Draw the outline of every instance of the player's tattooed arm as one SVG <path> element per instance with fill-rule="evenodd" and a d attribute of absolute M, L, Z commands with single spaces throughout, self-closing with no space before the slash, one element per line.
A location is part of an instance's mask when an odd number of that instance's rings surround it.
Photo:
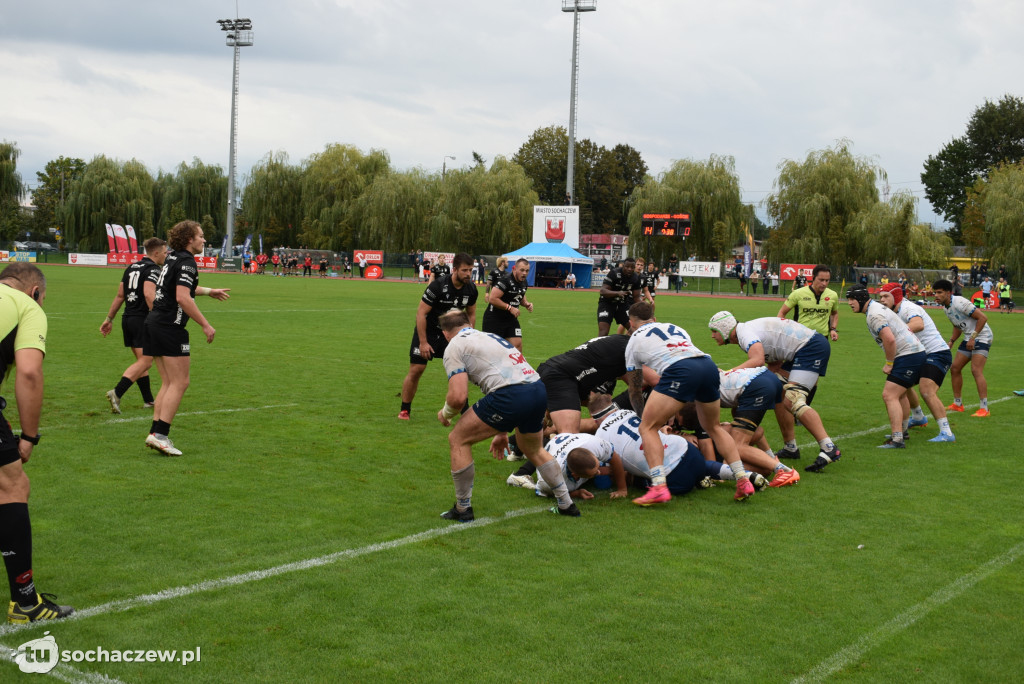
<path fill-rule="evenodd" d="M 638 416 L 642 416 L 645 401 L 642 394 L 643 382 L 642 369 L 638 369 L 628 372 L 628 391 L 630 400 L 634 411 Z"/>

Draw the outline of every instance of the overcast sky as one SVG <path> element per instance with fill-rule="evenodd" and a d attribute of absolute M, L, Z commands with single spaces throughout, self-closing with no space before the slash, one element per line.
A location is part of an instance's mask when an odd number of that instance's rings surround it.
<path fill-rule="evenodd" d="M 681 0 L 597 0 L 597 11 L 581 14 L 580 70 L 577 136 L 610 148 L 621 141 L 638 149 L 655 176 L 681 158 L 705 159 L 713 154 L 734 156 L 745 201 L 759 204 L 773 187 L 778 165 L 848 138 L 856 154 L 872 158 L 887 171 L 891 190 L 910 189 L 920 200 L 919 219 L 937 221 L 923 193 L 919 178 L 924 159 L 963 132 L 972 111 L 986 100 L 1024 92 L 1024 2 L 1009 0 L 722 0 L 716 3 Z M 295 164 L 334 142 L 387 151 L 394 167 L 439 171 L 446 155 L 456 156 L 455 167 L 470 163 L 473 150 L 488 160 L 513 154 L 537 127 L 568 124 L 573 19 L 558 0 L 293 0 L 238 0 L 238 16 L 252 18 L 255 45 L 241 49 L 238 137 L 238 180 L 270 150 L 284 150 Z M 232 55 L 215 20 L 237 16 L 234 0 L 92 0 L 0 0 L 0 138 L 18 143 L 22 178 L 31 185 L 46 162 L 61 155 L 91 159 L 97 154 L 143 161 L 154 173 L 194 158 L 228 167 Z"/>

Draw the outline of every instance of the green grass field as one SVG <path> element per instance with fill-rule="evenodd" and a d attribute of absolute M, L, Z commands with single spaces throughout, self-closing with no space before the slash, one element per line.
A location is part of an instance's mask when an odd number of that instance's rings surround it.
<path fill-rule="evenodd" d="M 996 345 L 987 368 L 992 418 L 952 414 L 955 444 L 928 444 L 936 427 L 918 428 L 905 452 L 877 450 L 888 429 L 881 397 L 883 359 L 863 321 L 844 306 L 829 371 L 814 402 L 844 457 L 819 475 L 804 473 L 799 486 L 767 491 L 736 505 L 730 486 L 692 493 L 660 508 L 642 509 L 599 492 L 576 520 L 552 515 L 533 493 L 504 484 L 514 465 L 491 460 L 483 443 L 476 448 L 475 524 L 454 525 L 437 518 L 453 501 L 445 430 L 435 420 L 446 390 L 440 362 L 428 367 L 408 423 L 395 420 L 421 284 L 204 274 L 202 285 L 233 288 L 230 301 L 198 300 L 218 334 L 211 346 L 192 328 L 192 382 L 170 436 L 185 456 L 165 459 L 142 446 L 151 418 L 134 386 L 122 401 L 123 416 L 111 415 L 105 396 L 130 360 L 117 331 L 105 340 L 97 331 L 116 288 L 119 271 L 44 265 L 50 283 L 45 309 L 50 317 L 42 443 L 30 460 L 36 584 L 79 610 L 74 619 L 22 629 L 0 628 L 0 654 L 48 631 L 62 650 L 202 650 L 200 663 L 64 663 L 52 672 L 64 681 L 183 682 L 286 681 L 548 682 L 631 681 L 1015 681 L 1019 677 L 1024 615 L 1024 463 L 1019 445 L 1024 419 L 1021 339 L 1024 316 L 992 314 Z M 596 293 L 530 290 L 536 313 L 524 315 L 524 351 L 534 365 L 596 335 Z M 722 367 L 742 361 L 737 347 L 715 348 L 705 328 L 710 314 L 727 307 L 742 319 L 775 314 L 780 300 L 661 296 L 657 317 L 685 327 Z M 32 681 L 9 658 L 2 658 L 0 681 Z M 967 378 L 964 402 L 978 404 L 973 381 Z M 943 332 L 950 327 L 940 311 L 931 311 Z"/>

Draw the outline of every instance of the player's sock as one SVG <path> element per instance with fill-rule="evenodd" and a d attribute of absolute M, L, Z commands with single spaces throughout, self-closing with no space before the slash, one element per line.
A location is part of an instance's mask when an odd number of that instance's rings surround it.
<path fill-rule="evenodd" d="M 515 471 L 514 475 L 519 476 L 530 476 L 534 474 L 537 470 L 536 466 L 534 466 L 532 462 L 527 461 Z"/>
<path fill-rule="evenodd" d="M 771 458 L 775 458 L 775 454 L 773 450 L 769 447 L 769 448 L 765 449 L 765 453 Z"/>
<path fill-rule="evenodd" d="M 651 467 L 650 470 L 650 479 L 652 483 L 652 486 L 659 486 L 666 485 L 666 477 L 664 474 L 664 469 L 663 465 Z"/>
<path fill-rule="evenodd" d="M 952 434 L 948 418 L 942 418 L 938 419 L 938 423 L 941 433 Z"/>
<path fill-rule="evenodd" d="M 980 409 L 987 410 L 988 408 L 988 402 L 987 397 L 985 398 L 981 398 L 980 401 Z"/>
<path fill-rule="evenodd" d="M 452 471 L 452 476 L 455 488 L 457 508 L 462 512 L 471 506 L 471 500 L 475 469 L 474 465 L 472 462 L 470 465 L 457 471 Z"/>
<path fill-rule="evenodd" d="M 123 375 L 114 389 L 115 393 L 119 399 L 126 393 L 133 383 L 133 381 Z"/>
<path fill-rule="evenodd" d="M 11 600 L 25 607 L 35 606 L 36 602 L 36 592 L 32 576 L 32 552 L 30 519 L 27 503 L 14 503 L 0 504 L 0 554 L 2 554 L 9 581 Z"/>
<path fill-rule="evenodd" d="M 819 441 L 819 445 L 822 450 L 828 450 L 833 449 L 835 445 L 831 439 L 826 434 L 826 437 Z M 794 445 L 795 448 L 795 442 Z"/>
<path fill-rule="evenodd" d="M 793 469 L 780 462 L 774 469 L 774 471 L 779 472 L 787 472 Z"/>
<path fill-rule="evenodd" d="M 400 410 L 403 411 L 411 411 L 411 403 L 413 402 L 409 401 L 411 402 L 401 402 L 401 406 Z"/>
<path fill-rule="evenodd" d="M 895 443 L 900 443 L 904 441 L 904 433 L 897 431 L 892 434 L 891 440 Z"/>
<path fill-rule="evenodd" d="M 720 480 L 731 480 L 735 479 L 731 471 L 723 464 L 716 461 L 705 461 L 705 474 L 713 479 Z"/>
<path fill-rule="evenodd" d="M 797 443 L 795 439 L 794 440 L 786 441 L 785 444 L 785 449 L 791 451 L 797 450 Z"/>
<path fill-rule="evenodd" d="M 573 504 L 565 483 L 561 469 L 556 460 L 552 459 L 537 468 L 541 477 L 547 484 L 558 501 L 558 507 L 564 509 Z"/>
<path fill-rule="evenodd" d="M 153 426 L 151 432 L 155 434 L 165 436 L 169 435 L 170 428 L 171 428 L 170 424 L 163 421 L 154 421 Z"/>
<path fill-rule="evenodd" d="M 912 415 L 914 419 L 919 420 L 925 418 L 923 410 L 920 405 L 912 409 Z"/>
<path fill-rule="evenodd" d="M 150 381 L 150 377 L 146 375 L 139 378 L 136 383 L 143 397 L 144 403 L 154 403 L 154 397 L 151 390 Z"/>
<path fill-rule="evenodd" d="M 960 397 L 954 397 L 954 405 L 958 406 L 962 406 L 963 405 L 962 398 Z"/>
<path fill-rule="evenodd" d="M 906 419 L 902 421 L 902 430 L 905 435 L 908 432 L 909 428 L 909 419 Z"/>
<path fill-rule="evenodd" d="M 740 460 L 727 464 L 735 476 L 737 480 L 750 477 L 744 468 L 742 462 Z"/>

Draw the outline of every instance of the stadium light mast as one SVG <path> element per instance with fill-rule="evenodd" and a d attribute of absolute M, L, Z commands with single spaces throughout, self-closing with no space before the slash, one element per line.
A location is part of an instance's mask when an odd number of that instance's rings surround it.
<path fill-rule="evenodd" d="M 579 30 L 579 12 L 585 12 L 596 11 L 596 0 L 562 0 L 562 12 L 573 12 L 574 18 L 572 67 L 571 76 L 570 110 L 568 136 L 568 156 L 566 186 L 566 199 L 568 204 L 572 204 L 574 200 L 574 172 L 575 136 L 578 72 L 579 61 L 578 56 Z"/>
<path fill-rule="evenodd" d="M 235 173 L 237 142 L 237 102 L 239 87 L 239 67 L 240 47 L 253 45 L 252 21 L 248 18 L 216 20 L 223 31 L 227 32 L 226 44 L 234 49 L 230 137 L 228 181 L 228 200 L 226 224 L 226 235 L 228 240 L 229 250 L 233 251 L 234 241 L 235 181 Z"/>

